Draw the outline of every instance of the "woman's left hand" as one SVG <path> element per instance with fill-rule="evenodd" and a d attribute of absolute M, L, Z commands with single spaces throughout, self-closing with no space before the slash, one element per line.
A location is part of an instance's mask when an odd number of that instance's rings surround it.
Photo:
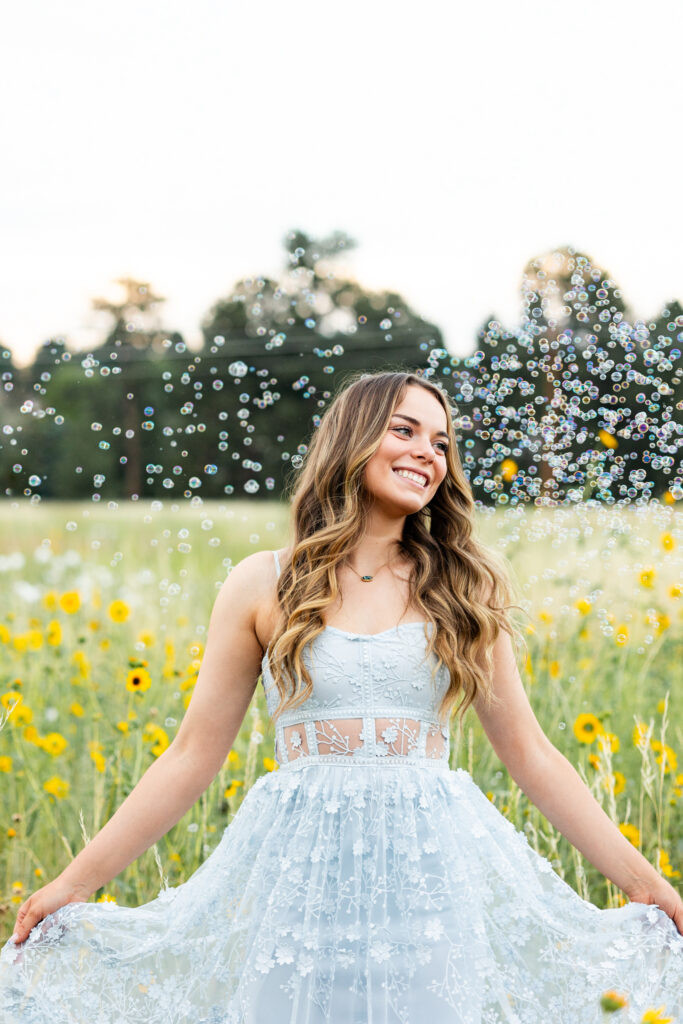
<path fill-rule="evenodd" d="M 659 877 L 646 886 L 633 889 L 626 894 L 632 902 L 658 905 L 673 921 L 681 935 L 683 935 L 683 900 L 675 888 L 663 877 Z"/>

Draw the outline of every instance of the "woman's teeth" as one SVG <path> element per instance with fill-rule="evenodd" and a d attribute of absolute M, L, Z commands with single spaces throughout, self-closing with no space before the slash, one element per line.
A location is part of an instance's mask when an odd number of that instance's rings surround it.
<path fill-rule="evenodd" d="M 393 470 L 396 474 L 415 483 L 424 488 L 426 485 L 426 480 L 419 474 L 414 474 L 407 471 L 399 470 Z"/>

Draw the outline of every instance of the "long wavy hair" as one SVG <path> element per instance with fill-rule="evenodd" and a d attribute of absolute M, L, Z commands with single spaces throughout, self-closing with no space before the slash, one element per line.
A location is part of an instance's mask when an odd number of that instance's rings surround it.
<path fill-rule="evenodd" d="M 506 560 L 485 546 L 473 536 L 474 499 L 457 451 L 453 420 L 458 412 L 441 386 L 413 372 L 353 373 L 321 418 L 290 490 L 292 544 L 277 584 L 279 615 L 269 650 L 269 666 L 281 699 L 274 718 L 304 702 L 312 694 L 313 682 L 302 657 L 305 647 L 324 630 L 323 614 L 340 594 L 336 570 L 362 539 L 373 497 L 363 484 L 364 467 L 376 452 L 389 427 L 391 416 L 410 384 L 425 388 L 445 408 L 449 440 L 446 475 L 429 503 L 416 513 L 407 514 L 399 549 L 412 565 L 409 582 L 410 601 L 432 625 L 426 656 L 436 653 L 435 673 L 443 663 L 450 674 L 450 685 L 439 706 L 439 720 L 445 725 L 457 713 L 461 729 L 465 711 L 479 693 L 489 702 L 499 703 L 492 689 L 492 646 L 502 628 L 525 647 L 523 637 L 507 613 L 509 599 L 515 595 Z"/>

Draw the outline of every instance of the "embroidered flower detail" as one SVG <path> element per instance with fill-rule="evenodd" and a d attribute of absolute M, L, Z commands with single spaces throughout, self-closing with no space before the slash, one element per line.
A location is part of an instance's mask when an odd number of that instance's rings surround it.
<path fill-rule="evenodd" d="M 378 963 L 382 963 L 389 959 L 392 951 L 391 943 L 379 941 L 375 943 L 371 946 L 370 953 L 371 957 Z"/>
<path fill-rule="evenodd" d="M 297 971 L 302 977 L 307 975 L 312 971 L 314 964 L 314 957 L 309 953 L 302 953 L 299 957 L 297 964 Z"/>

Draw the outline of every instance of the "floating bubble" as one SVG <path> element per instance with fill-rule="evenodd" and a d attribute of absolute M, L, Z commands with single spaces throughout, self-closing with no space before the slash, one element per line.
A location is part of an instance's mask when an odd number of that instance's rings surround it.
<path fill-rule="evenodd" d="M 231 376 L 238 378 L 244 377 L 248 372 L 248 366 L 242 361 L 238 360 L 231 363 L 228 368 L 228 371 Z"/>
<path fill-rule="evenodd" d="M 245 482 L 244 486 L 244 490 L 249 494 L 256 493 L 259 489 L 259 482 L 253 479 L 250 479 Z"/>
<path fill-rule="evenodd" d="M 202 481 L 198 477 L 194 476 L 188 480 L 188 486 L 194 489 L 202 486 Z"/>
<path fill-rule="evenodd" d="M 102 424 L 98 422 L 93 422 L 91 425 L 91 430 L 97 432 L 101 431 L 103 428 Z"/>
<path fill-rule="evenodd" d="M 38 475 L 33 474 L 29 478 L 28 483 L 33 487 L 39 486 L 42 481 Z"/>
<path fill-rule="evenodd" d="M 218 471 L 218 467 L 214 464 L 208 464 L 204 466 L 204 472 L 208 475 L 215 475 Z"/>

